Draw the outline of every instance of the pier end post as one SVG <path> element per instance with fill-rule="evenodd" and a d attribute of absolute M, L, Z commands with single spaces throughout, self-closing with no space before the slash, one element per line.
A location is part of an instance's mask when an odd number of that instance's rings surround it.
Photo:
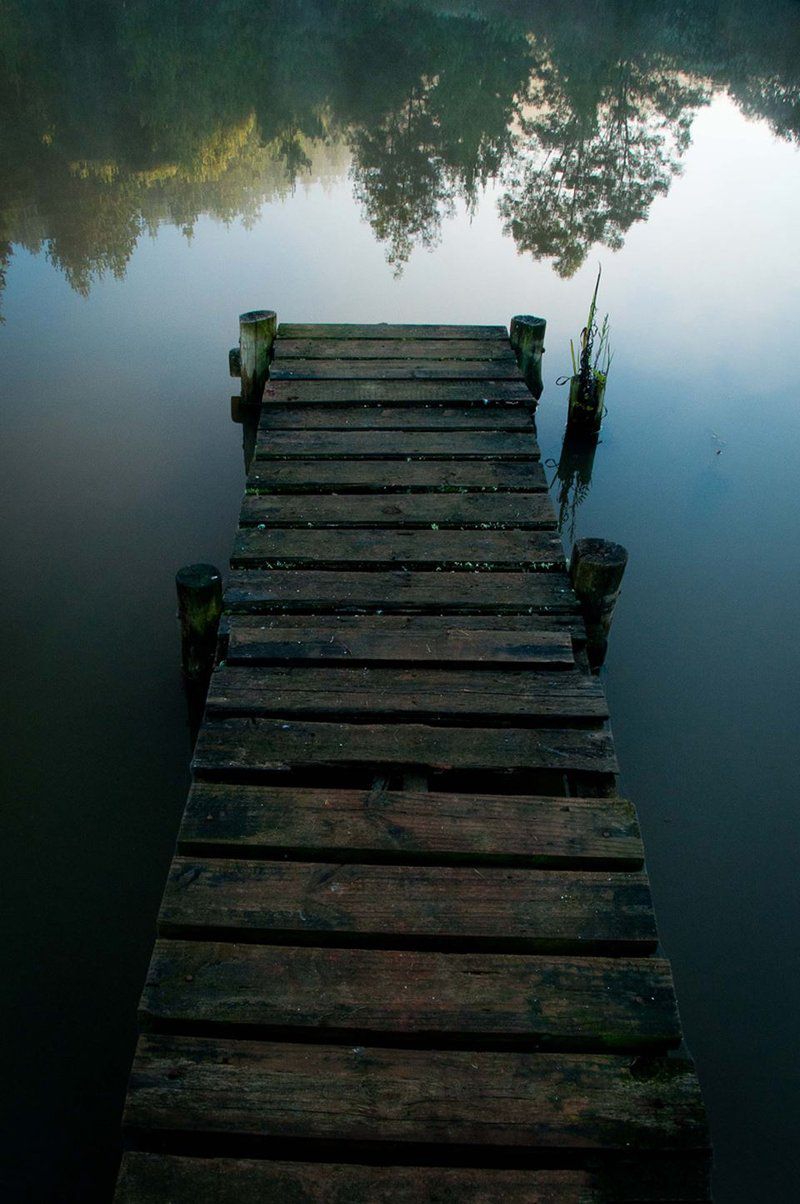
<path fill-rule="evenodd" d="M 601 666 L 605 658 L 612 619 L 628 557 L 628 551 L 619 544 L 596 538 L 585 538 L 575 542 L 570 563 L 570 576 L 573 588 L 581 605 L 587 631 L 587 655 L 591 668 L 596 669 Z"/>
<path fill-rule="evenodd" d="M 241 400 L 243 405 L 260 405 L 263 397 L 264 386 L 268 377 L 269 364 L 277 327 L 276 311 L 260 310 L 240 314 L 240 336 L 238 364 L 235 347 L 229 354 L 229 365 L 232 375 L 238 365 L 241 381 Z"/>
<path fill-rule="evenodd" d="M 215 656 L 218 624 L 222 609 L 222 580 L 220 572 L 210 564 L 193 564 L 181 568 L 176 575 L 176 584 L 181 632 L 183 672 L 189 680 L 196 680 L 208 674 L 212 668 Z"/>
<path fill-rule="evenodd" d="M 510 329 L 510 339 L 511 345 L 516 354 L 518 365 L 534 397 L 538 400 L 543 390 L 541 367 L 546 327 L 546 319 L 530 315 L 517 315 L 511 318 Z"/>

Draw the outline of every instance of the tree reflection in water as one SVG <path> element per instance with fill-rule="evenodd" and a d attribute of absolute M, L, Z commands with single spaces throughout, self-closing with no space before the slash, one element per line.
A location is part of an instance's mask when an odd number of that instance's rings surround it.
<path fill-rule="evenodd" d="M 417 0 L 289 0 L 264 7 L 250 0 L 212 6 L 189 0 L 108 0 L 104 2 L 0 0 L 0 99 L 5 117 L 0 136 L 0 288 L 15 246 L 44 252 L 81 293 L 104 271 L 121 277 L 142 234 L 169 222 L 189 234 L 200 215 L 254 223 L 263 204 L 287 195 L 298 181 L 350 174 L 356 198 L 396 273 L 401 271 L 415 247 L 431 247 L 457 200 L 472 208 L 486 183 L 497 181 L 501 219 L 521 251 L 551 262 L 562 277 L 574 273 L 595 244 L 619 248 L 632 223 L 646 219 L 652 200 L 667 191 L 689 143 L 694 113 L 718 90 L 727 90 L 746 115 L 766 119 L 779 137 L 800 141 L 800 13 L 791 0 L 768 0 L 756 21 L 742 0 L 699 0 L 691 5 L 657 0 L 507 1 L 439 4 Z"/>

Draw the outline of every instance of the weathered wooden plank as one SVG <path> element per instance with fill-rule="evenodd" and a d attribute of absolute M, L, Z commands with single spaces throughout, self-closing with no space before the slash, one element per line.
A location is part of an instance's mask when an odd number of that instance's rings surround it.
<path fill-rule="evenodd" d="M 269 527 L 436 528 L 481 528 L 552 529 L 557 525 L 549 495 L 541 493 L 475 493 L 377 494 L 340 496 L 335 494 L 271 495 L 245 495 L 240 514 L 240 523 L 244 525 L 264 524 Z"/>
<path fill-rule="evenodd" d="M 193 764 L 197 772 L 220 774 L 236 771 L 286 772 L 289 768 L 423 766 L 433 771 L 466 770 L 522 771 L 537 769 L 612 774 L 618 769 L 611 739 L 607 732 L 578 728 L 572 730 L 460 727 L 415 724 L 317 723 L 287 720 L 231 718 L 205 722 L 198 737 Z"/>
<path fill-rule="evenodd" d="M 236 568 L 314 568 L 318 570 L 389 570 L 399 567 L 424 570 L 436 567 L 457 570 L 558 570 L 566 565 L 559 533 L 522 530 L 432 530 L 338 529 L 332 530 L 245 527 L 236 533 L 230 565 Z"/>
<path fill-rule="evenodd" d="M 268 405 L 273 402 L 284 404 L 292 403 L 332 405 L 366 403 L 386 405 L 418 402 L 423 404 L 474 403 L 478 405 L 517 403 L 528 406 L 532 403 L 532 395 L 523 381 L 506 379 L 481 381 L 465 379 L 451 380 L 364 380 L 358 379 L 336 380 L 303 380 L 289 381 L 272 379 L 267 382 L 264 393 L 264 402 Z"/>
<path fill-rule="evenodd" d="M 585 634 L 576 598 L 565 573 L 513 573 L 413 572 L 402 570 L 390 572 L 355 572 L 273 571 L 231 571 L 225 596 L 226 608 L 237 613 L 306 613 L 311 612 L 407 614 L 429 611 L 457 615 L 489 613 L 495 615 L 535 615 L 537 629 L 550 619 L 559 630 L 565 626 L 576 635 Z M 560 616 L 566 616 L 566 625 L 560 622 Z"/>
<path fill-rule="evenodd" d="M 527 629 L 479 629 L 451 619 L 434 626 L 403 618 L 377 616 L 365 618 L 342 618 L 334 625 L 320 623 L 317 617 L 307 623 L 291 625 L 285 621 L 248 621 L 234 616 L 229 620 L 227 646 L 225 656 L 227 663 L 311 662 L 316 664 L 359 663 L 394 663 L 408 666 L 433 663 L 458 664 L 462 666 L 515 664 L 520 666 L 554 668 L 574 668 L 572 641 L 567 634 L 532 630 L 529 621 Z"/>
<path fill-rule="evenodd" d="M 384 947 L 432 947 L 444 949 L 584 953 L 646 954 L 654 950 L 657 939 L 648 884 L 643 874 L 525 869 L 490 866 L 421 866 L 338 863 L 310 863 L 175 857 L 171 866 L 159 914 L 160 935 L 324 944 L 379 944 Z"/>
<path fill-rule="evenodd" d="M 299 859 L 397 860 L 406 863 L 463 861 L 546 867 L 642 869 L 643 853 L 635 812 L 629 801 L 617 797 L 597 799 L 502 796 L 413 791 L 310 789 L 196 781 L 192 786 L 178 838 L 178 849 L 185 854 L 267 856 L 291 855 Z"/>
<path fill-rule="evenodd" d="M 270 368 L 270 379 L 275 381 L 310 380 L 453 380 L 522 381 L 515 357 L 511 354 L 507 359 L 491 360 L 476 359 L 468 360 L 389 359 L 375 360 L 318 360 L 314 359 L 275 361 Z"/>
<path fill-rule="evenodd" d="M 530 405 L 465 404 L 459 407 L 419 403 L 412 406 L 385 406 L 379 403 L 346 406 L 286 405 L 271 404 L 261 409 L 260 430 L 401 430 L 418 431 L 441 430 L 523 430 L 535 433 L 533 398 Z"/>
<path fill-rule="evenodd" d="M 496 338 L 482 339 L 468 338 L 424 339 L 370 338 L 283 338 L 276 340 L 274 347 L 275 363 L 280 364 L 289 359 L 395 359 L 399 358 L 455 360 L 509 360 L 515 357 L 508 341 Z"/>
<path fill-rule="evenodd" d="M 569 1169 L 492 1167 L 384 1166 L 223 1158 L 182 1157 L 129 1151 L 124 1155 L 114 1204 L 260 1204 L 281 1199 L 289 1204 L 486 1204 L 500 1199 L 508 1204 L 655 1204 L 668 1201 L 698 1204 L 708 1200 L 708 1159 L 681 1157 L 613 1160 L 589 1169 Z"/>
<path fill-rule="evenodd" d="M 259 459 L 275 458 L 310 459 L 358 459 L 390 461 L 412 458 L 444 460 L 474 459 L 539 460 L 539 449 L 532 432 L 480 431 L 387 431 L 381 430 L 338 431 L 263 431 L 259 433 L 255 452 Z M 382 469 L 373 465 L 373 472 L 380 474 Z"/>
<path fill-rule="evenodd" d="M 287 339 L 393 339 L 397 340 L 420 339 L 479 339 L 499 339 L 507 342 L 509 337 L 508 329 L 502 325 L 410 324 L 399 324 L 377 323 L 370 324 L 330 323 L 304 324 L 280 323 L 277 333 L 278 340 Z"/>
<path fill-rule="evenodd" d="M 432 1147 L 446 1145 L 538 1151 L 701 1151 L 709 1146 L 699 1091 L 691 1063 L 682 1059 L 659 1057 L 632 1061 L 629 1056 L 524 1052 L 400 1050 L 326 1045 L 305 1045 L 154 1035 L 140 1039 L 132 1072 L 125 1118 L 128 1129 L 236 1136 L 245 1141 L 297 1139 L 342 1142 Z"/>
<path fill-rule="evenodd" d="M 403 1038 L 446 1044 L 520 1044 L 527 1047 L 640 1053 L 662 1051 L 679 1044 L 681 1035 L 669 963 L 658 959 L 575 958 L 485 954 L 446 954 L 423 951 L 315 948 L 158 940 L 139 1009 L 143 1028 L 193 1026 L 191 1031 L 225 1028 L 270 1030 L 303 1039 L 303 1030 L 314 1030 L 315 1039 L 349 1038 L 351 1044 Z"/>
<path fill-rule="evenodd" d="M 350 717 L 415 717 L 419 722 L 449 716 L 486 722 L 512 720 L 521 725 L 560 725 L 577 722 L 598 724 L 609 717 L 603 690 L 597 678 L 579 672 L 531 673 L 527 667 L 520 670 L 452 667 L 336 667 L 272 665 L 268 667 L 225 664 L 212 674 L 206 702 L 210 712 L 232 715 Z"/>
<path fill-rule="evenodd" d="M 254 460 L 247 481 L 248 491 L 275 493 L 282 492 L 318 494 L 322 492 L 395 494 L 409 492 L 434 492 L 455 494 L 464 491 L 482 492 L 526 492 L 546 490 L 548 484 L 541 462 L 490 460 L 437 461 L 433 460 L 392 461 L 383 471 L 376 471 L 376 462 L 360 460 L 272 461 Z"/>

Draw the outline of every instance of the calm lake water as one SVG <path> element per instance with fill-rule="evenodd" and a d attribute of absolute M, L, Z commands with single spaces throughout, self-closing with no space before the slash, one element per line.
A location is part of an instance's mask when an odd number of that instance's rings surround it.
<path fill-rule="evenodd" d="M 4 587 L 2 609 L 6 758 L 2 851 L 5 1200 L 70 1202 L 109 1198 L 139 993 L 187 781 L 189 737 L 177 657 L 173 571 L 190 560 L 226 563 L 243 485 L 240 428 L 230 424 L 227 356 L 240 310 L 271 306 L 283 320 L 497 323 L 527 311 L 549 319 L 540 431 L 567 540 L 595 534 L 625 543 L 631 555 L 605 673 L 625 787 L 639 807 L 663 943 L 673 963 L 688 1043 L 696 1059 L 714 1129 L 717 1201 L 793 1201 L 800 1198 L 798 1018 L 800 1007 L 797 780 L 798 558 L 800 231 L 800 9 L 795 2 L 413 3 L 88 3 L 0 3 L 0 224 Z M 615 351 L 602 439 L 592 465 L 560 463 L 569 339 L 579 332 L 599 262 Z"/>

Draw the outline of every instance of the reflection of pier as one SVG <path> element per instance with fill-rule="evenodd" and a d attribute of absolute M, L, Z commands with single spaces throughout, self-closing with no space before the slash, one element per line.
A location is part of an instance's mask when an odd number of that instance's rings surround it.
<path fill-rule="evenodd" d="M 558 520 L 558 529 L 569 545 L 574 544 L 577 512 L 589 492 L 598 440 L 596 436 L 575 437 L 565 433 L 561 454 L 553 484 L 559 482 L 555 492 Z"/>
<path fill-rule="evenodd" d="M 128 1091 L 119 1203 L 269 1200 L 327 1201 L 648 1200 L 707 1199 L 708 1142 L 692 1062 L 675 1053 L 681 1038 L 669 965 L 656 954 L 657 934 L 634 809 L 617 791 L 617 763 L 601 683 L 584 671 L 585 629 L 567 571 L 534 435 L 534 405 L 501 327 L 285 326 L 279 327 L 227 584 L 219 654 L 194 755 L 194 778 L 161 908 L 157 941 L 141 1006 L 142 1029 Z M 564 487 L 586 486 L 592 465 L 563 458 Z"/>

